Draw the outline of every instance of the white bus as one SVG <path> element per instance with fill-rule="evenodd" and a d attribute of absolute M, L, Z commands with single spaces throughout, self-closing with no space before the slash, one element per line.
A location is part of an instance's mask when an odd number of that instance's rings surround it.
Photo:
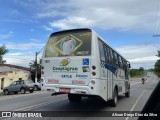
<path fill-rule="evenodd" d="M 97 97 L 97 96 L 102 98 L 106 101 L 110 101 L 112 106 L 116 106 L 117 100 L 119 94 L 125 94 L 126 98 L 130 96 L 130 90 L 129 73 L 130 63 L 123 57 L 105 42 L 102 38 L 97 35 L 97 33 L 90 29 L 75 29 L 56 32 L 51 34 L 47 43 L 44 50 L 42 58 L 42 77 L 45 86 L 47 90 L 53 92 L 52 95 L 64 94 L 68 94 L 68 99 L 73 102 L 79 102 L 83 96 L 93 96 Z"/>

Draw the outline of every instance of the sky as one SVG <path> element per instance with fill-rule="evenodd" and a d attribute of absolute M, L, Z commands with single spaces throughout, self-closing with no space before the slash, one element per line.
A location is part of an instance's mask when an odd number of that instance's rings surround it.
<path fill-rule="evenodd" d="M 35 52 L 40 52 L 38 58 L 40 59 L 45 45 L 47 41 L 50 34 L 57 31 L 69 29 L 80 28 L 90 28 L 97 32 L 108 44 L 124 56 L 131 64 L 132 68 L 136 68 L 143 67 L 146 69 L 153 68 L 155 63 L 158 58 L 156 56 L 157 52 L 160 48 L 160 37 L 153 37 L 153 35 L 160 35 L 160 19 L 159 4 L 159 0 L 93 0 L 0 0 L 0 45 L 5 44 L 9 52 L 3 58 L 8 62 L 5 63 L 10 64 L 19 65 L 27 67 L 29 66 L 29 62 L 35 59 Z"/>

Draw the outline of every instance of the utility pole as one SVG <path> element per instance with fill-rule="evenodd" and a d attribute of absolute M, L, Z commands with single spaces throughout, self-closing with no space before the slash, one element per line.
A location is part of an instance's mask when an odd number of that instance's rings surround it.
<path fill-rule="evenodd" d="M 38 71 L 37 66 L 37 57 L 40 52 L 36 52 L 35 55 L 35 83 L 37 83 L 37 69 Z"/>

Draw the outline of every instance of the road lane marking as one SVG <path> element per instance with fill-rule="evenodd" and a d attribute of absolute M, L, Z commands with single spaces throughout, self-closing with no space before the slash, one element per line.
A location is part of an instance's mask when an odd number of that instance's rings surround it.
<path fill-rule="evenodd" d="M 137 100 L 131 109 L 130 112 L 132 112 L 140 99 L 144 93 L 146 91 L 142 90 L 144 91 L 142 92 Z M 131 117 L 128 117 L 124 120 L 127 120 Z"/>
<path fill-rule="evenodd" d="M 55 101 L 50 101 L 43 103 L 38 104 L 26 107 L 14 110 L 15 111 L 25 111 L 29 110 L 40 107 L 50 104 L 60 102 L 68 99 L 64 98 L 63 99 L 59 99 Z"/>

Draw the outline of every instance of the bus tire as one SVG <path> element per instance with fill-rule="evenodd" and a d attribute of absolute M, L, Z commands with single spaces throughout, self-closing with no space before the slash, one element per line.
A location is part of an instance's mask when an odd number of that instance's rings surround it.
<path fill-rule="evenodd" d="M 69 92 L 68 97 L 69 101 L 72 102 L 80 102 L 82 97 L 81 95 L 77 94 L 70 94 Z"/>
<path fill-rule="evenodd" d="M 127 92 L 125 94 L 126 97 L 130 97 L 130 87 Z"/>
<path fill-rule="evenodd" d="M 114 90 L 113 98 L 110 102 L 110 104 L 112 107 L 116 107 L 117 105 L 118 96 L 118 92 L 115 88 Z"/>

